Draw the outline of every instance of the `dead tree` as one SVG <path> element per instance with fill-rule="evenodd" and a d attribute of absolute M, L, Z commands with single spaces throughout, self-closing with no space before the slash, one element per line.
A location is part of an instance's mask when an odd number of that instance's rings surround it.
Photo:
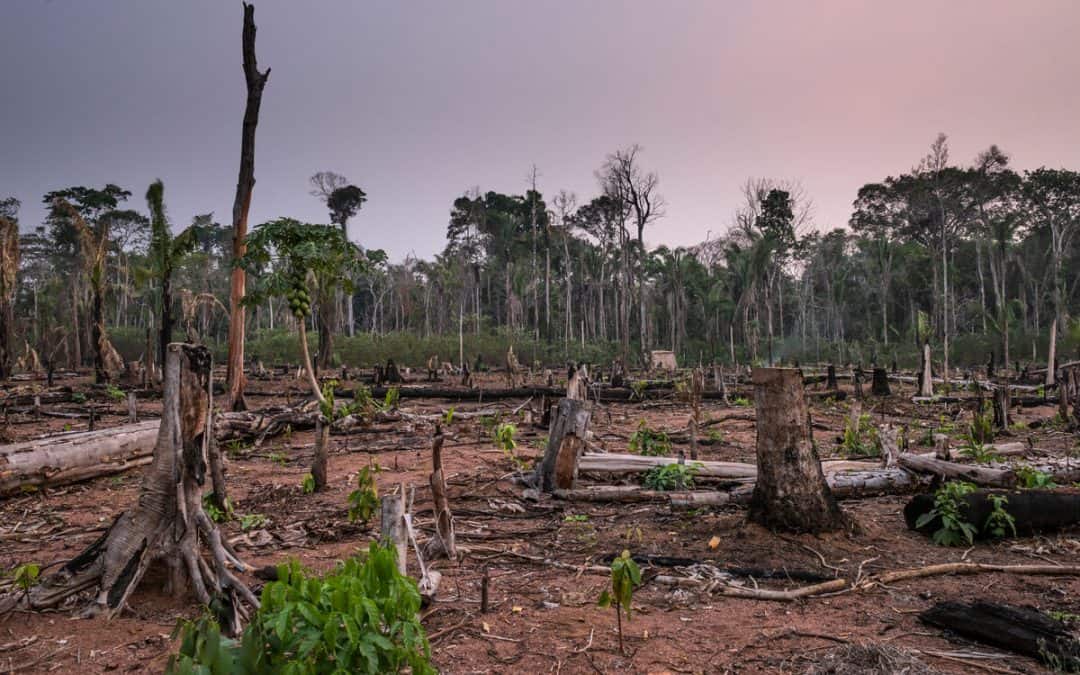
<path fill-rule="evenodd" d="M 246 252 L 247 221 L 255 181 L 254 172 L 255 135 L 258 122 L 262 93 L 270 73 L 270 68 L 260 73 L 258 69 L 255 49 L 256 31 L 254 20 L 254 6 L 243 3 L 242 55 L 247 95 L 242 127 L 241 159 L 233 207 L 233 234 L 232 251 L 234 260 L 240 260 Z M 244 372 L 245 306 L 243 302 L 245 294 L 246 272 L 240 265 L 232 267 L 230 287 L 230 320 L 228 338 L 227 382 L 226 386 L 227 410 L 242 411 L 246 409 L 244 394 L 245 379 Z"/>
<path fill-rule="evenodd" d="M 207 471 L 207 451 L 211 433 L 209 421 L 212 362 L 208 348 L 176 343 L 167 346 L 162 416 L 151 465 L 145 472 L 136 504 L 116 518 L 104 535 L 26 595 L 0 600 L 0 609 L 21 603 L 32 609 L 55 608 L 71 596 L 94 588 L 95 595 L 86 615 L 104 613 L 111 618 L 121 610 L 152 564 L 161 561 L 170 572 L 168 586 L 176 595 L 189 587 L 200 604 L 214 607 L 224 631 L 236 635 L 245 616 L 260 604 L 252 592 L 226 566 L 246 569 L 223 540 L 220 531 L 203 510 L 202 499 Z"/>
<path fill-rule="evenodd" d="M 839 389 L 836 373 L 835 365 L 830 363 L 827 367 L 827 373 L 826 390 L 834 391 Z"/>
<path fill-rule="evenodd" d="M 1009 388 L 1007 384 L 1001 384 L 994 388 L 993 404 L 994 422 L 995 428 L 1000 431 L 1007 430 L 1010 425 L 1009 412 L 1011 405 Z"/>
<path fill-rule="evenodd" d="M 888 374 L 885 368 L 874 367 L 872 375 L 871 395 L 885 397 L 892 395 L 888 380 Z"/>
<path fill-rule="evenodd" d="M 540 473 L 538 482 L 541 490 L 547 492 L 557 489 L 569 489 L 573 488 L 577 478 L 579 460 L 584 449 L 592 409 L 587 401 L 570 398 L 560 400 L 552 418 L 547 447 L 542 461 L 538 468 Z"/>
<path fill-rule="evenodd" d="M 315 442 L 314 453 L 311 471 L 314 483 L 315 491 L 320 491 L 326 488 L 328 479 L 328 463 L 330 422 L 321 414 L 316 418 L 315 429 Z"/>
<path fill-rule="evenodd" d="M 860 365 L 853 370 L 852 378 L 855 398 L 861 400 L 863 397 L 863 391 L 862 387 L 864 378 L 864 373 Z"/>
<path fill-rule="evenodd" d="M 770 368 L 754 368 L 752 375 L 756 413 L 758 475 L 749 509 L 749 519 L 772 529 L 806 532 L 821 532 L 837 530 L 845 526 L 846 521 L 825 479 L 818 454 L 808 436 L 808 411 L 803 392 L 802 378 L 796 369 Z"/>
<path fill-rule="evenodd" d="M 457 559 L 453 517 L 450 510 L 442 462 L 442 450 L 444 439 L 440 424 L 436 423 L 432 444 L 432 472 L 429 479 L 433 497 L 435 517 L 435 535 L 429 542 L 424 555 L 429 558 L 444 555 L 451 560 Z"/>
<path fill-rule="evenodd" d="M 569 370 L 566 397 L 569 399 L 585 401 L 588 400 L 588 372 L 586 366 L 582 364 L 578 367 L 571 367 Z"/>
<path fill-rule="evenodd" d="M 931 365 L 931 352 L 929 342 L 924 342 L 921 360 L 921 367 L 918 384 L 919 388 L 918 396 L 922 397 L 933 397 L 933 389 Z"/>
<path fill-rule="evenodd" d="M 0 380 L 10 377 L 14 350 L 13 343 L 13 330 L 14 326 L 13 303 L 15 293 L 17 273 L 19 268 L 18 226 L 13 219 L 0 217 Z"/>
<path fill-rule="evenodd" d="M 699 367 L 692 371 L 689 384 L 689 395 L 691 407 L 691 415 L 688 424 L 688 429 L 690 441 L 691 459 L 698 460 L 698 432 L 700 423 L 701 401 L 704 390 L 704 371 Z"/>
<path fill-rule="evenodd" d="M 510 388 L 514 388 L 516 385 L 516 377 L 519 364 L 513 349 L 512 345 L 509 345 L 506 357 L 506 361 L 505 363 L 508 383 Z"/>

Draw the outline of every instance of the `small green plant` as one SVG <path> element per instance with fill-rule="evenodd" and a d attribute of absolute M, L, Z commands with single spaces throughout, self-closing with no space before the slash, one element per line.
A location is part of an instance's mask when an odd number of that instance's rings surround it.
<path fill-rule="evenodd" d="M 74 392 L 71 397 L 72 402 L 78 404 L 85 404 L 87 400 L 86 395 L 80 392 Z"/>
<path fill-rule="evenodd" d="M 249 448 L 250 446 L 242 440 L 238 439 L 232 439 L 225 442 L 225 446 L 226 452 L 230 457 L 234 457 L 244 455 L 243 451 Z"/>
<path fill-rule="evenodd" d="M 972 422 L 969 426 L 969 431 L 968 436 L 982 444 L 991 443 L 994 437 L 993 422 L 993 409 L 992 404 L 988 401 L 984 401 L 981 410 L 975 411 Z"/>
<path fill-rule="evenodd" d="M 225 498 L 224 509 L 220 508 L 215 504 L 212 491 L 203 495 L 203 509 L 208 517 L 215 523 L 222 523 L 231 519 L 233 512 L 231 503 L 227 497 Z"/>
<path fill-rule="evenodd" d="M 635 380 L 631 385 L 632 394 L 631 399 L 644 400 L 644 394 L 648 386 L 648 382 L 644 380 Z"/>
<path fill-rule="evenodd" d="M 1010 529 L 1013 536 L 1017 535 L 1014 517 L 1003 508 L 1008 502 L 1007 496 L 1001 495 L 991 494 L 987 496 L 992 505 L 992 510 L 983 527 L 983 531 L 988 533 L 995 537 L 1000 538 L 1006 536 Z"/>
<path fill-rule="evenodd" d="M 1057 487 L 1051 475 L 1027 465 L 1020 465 L 1015 470 L 1020 486 L 1027 489 L 1051 489 Z"/>
<path fill-rule="evenodd" d="M 737 396 L 732 398 L 730 402 L 732 406 L 737 407 L 751 407 L 754 403 L 744 396 Z"/>
<path fill-rule="evenodd" d="M 320 401 L 320 411 L 325 419 L 331 421 L 335 420 L 335 411 L 334 390 L 338 383 L 336 380 L 328 380 L 322 384 L 322 389 L 323 401 Z"/>
<path fill-rule="evenodd" d="M 349 505 L 348 516 L 350 522 L 362 521 L 367 524 L 379 508 L 379 500 L 375 475 L 381 471 L 381 467 L 376 463 L 367 467 L 363 467 L 357 475 L 357 488 L 347 496 Z"/>
<path fill-rule="evenodd" d="M 383 401 L 378 404 L 379 409 L 386 412 L 397 409 L 400 398 L 400 390 L 396 387 L 392 387 L 386 391 Z"/>
<path fill-rule="evenodd" d="M 506 452 L 512 452 L 517 446 L 515 439 L 517 429 L 515 424 L 509 423 L 503 423 L 495 427 L 492 431 L 492 438 L 496 447 Z"/>
<path fill-rule="evenodd" d="M 977 488 L 974 484 L 961 481 L 952 481 L 944 484 L 936 491 L 934 506 L 930 511 L 920 516 L 916 522 L 916 528 L 920 528 L 930 523 L 936 518 L 941 517 L 941 527 L 931 535 L 935 544 L 943 546 L 955 546 L 973 543 L 977 528 L 965 519 L 963 512 L 967 509 L 966 497 Z"/>
<path fill-rule="evenodd" d="M 587 514 L 569 514 L 564 517 L 564 522 L 573 523 L 579 523 L 588 522 L 589 518 Z"/>
<path fill-rule="evenodd" d="M 980 464 L 989 464 L 999 460 L 1000 456 L 995 452 L 992 445 L 985 445 L 971 434 L 968 434 L 965 438 L 965 443 L 959 450 L 960 454 Z"/>
<path fill-rule="evenodd" d="M 242 531 L 246 532 L 264 527 L 269 523 L 269 519 L 265 515 L 258 513 L 252 513 L 239 516 L 239 523 Z"/>
<path fill-rule="evenodd" d="M 277 581 L 266 584 L 261 596 L 261 605 L 238 640 L 223 637 L 217 623 L 209 617 L 179 622 L 173 636 L 180 636 L 179 652 L 169 658 L 165 671 L 173 675 L 188 674 L 224 675 L 354 673 L 399 673 L 407 670 L 415 675 L 435 675 L 430 662 L 430 648 L 418 615 L 421 600 L 415 582 L 397 571 L 395 550 L 371 543 L 365 559 L 350 558 L 324 577 L 310 576 L 295 561 L 278 567 Z"/>
<path fill-rule="evenodd" d="M 669 456 L 671 449 L 671 443 L 668 436 L 665 432 L 651 429 L 643 418 L 639 423 L 637 429 L 631 436 L 629 442 L 629 447 L 631 451 L 644 456 Z"/>
<path fill-rule="evenodd" d="M 1011 431 L 1018 432 L 1027 430 L 1028 426 L 1026 422 L 1022 421 L 1018 421 L 1011 423 L 1009 428 Z"/>
<path fill-rule="evenodd" d="M 723 434 L 721 430 L 711 429 L 707 435 L 708 440 L 712 443 L 719 443 L 723 442 Z"/>
<path fill-rule="evenodd" d="M 857 420 L 848 419 L 845 425 L 842 443 L 843 453 L 848 456 L 881 456 L 881 443 L 878 432 L 874 426 L 870 415 L 864 413 L 859 416 Z"/>
<path fill-rule="evenodd" d="M 40 565 L 33 563 L 27 563 L 16 566 L 10 573 L 14 584 L 20 589 L 25 592 L 37 584 L 40 573 Z"/>
<path fill-rule="evenodd" d="M 1063 611 L 1050 611 L 1046 613 L 1052 618 L 1060 622 L 1067 624 L 1080 624 L 1080 614 Z"/>
<path fill-rule="evenodd" d="M 307 473 L 303 478 L 301 484 L 302 490 L 304 494 L 311 494 L 315 492 L 315 481 L 314 477 L 311 473 Z"/>
<path fill-rule="evenodd" d="M 125 392 L 114 385 L 108 384 L 106 387 L 106 394 L 116 402 L 121 403 L 125 401 L 126 397 Z"/>
<path fill-rule="evenodd" d="M 632 597 L 635 588 L 641 584 L 641 576 L 639 568 L 632 558 L 628 550 L 624 550 L 621 555 L 615 558 L 611 564 L 611 592 L 606 589 L 602 592 L 598 602 L 599 606 L 605 608 L 611 606 L 615 608 L 620 644 L 620 651 L 625 653 L 621 617 L 624 611 L 629 621 L 631 619 Z"/>
<path fill-rule="evenodd" d="M 694 478 L 703 465 L 699 463 L 683 464 L 673 462 L 650 469 L 645 475 L 643 481 L 643 486 L 648 489 L 666 491 L 691 489 L 694 484 Z"/>
<path fill-rule="evenodd" d="M 455 409 L 454 407 L 450 407 L 443 415 L 443 422 L 444 426 L 450 426 L 453 422 L 454 417 Z"/>
<path fill-rule="evenodd" d="M 288 457 L 285 452 L 276 451 L 268 454 L 267 457 L 269 460 L 281 466 L 285 466 L 288 461 Z"/>

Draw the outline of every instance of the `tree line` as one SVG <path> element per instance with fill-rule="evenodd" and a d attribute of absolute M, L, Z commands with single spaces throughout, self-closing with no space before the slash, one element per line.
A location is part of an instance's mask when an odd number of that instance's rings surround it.
<path fill-rule="evenodd" d="M 324 203 L 333 236 L 324 227 L 281 218 L 253 228 L 292 233 L 293 239 L 261 238 L 261 261 L 234 264 L 233 227 L 217 223 L 212 213 L 196 215 L 175 235 L 161 181 L 150 184 L 141 209 L 128 190 L 110 183 L 100 188 L 77 186 L 45 193 L 46 222 L 20 231 L 17 199 L 0 200 L 0 374 L 31 361 L 93 367 L 101 379 L 119 357 L 108 336 L 125 335 L 124 358 L 151 349 L 160 355 L 176 327 L 189 339 L 220 345 L 228 337 L 230 276 L 247 269 L 247 334 L 303 327 L 318 335 L 314 358 L 320 369 L 335 365 L 334 336 L 404 333 L 425 337 L 459 335 L 462 346 L 474 335 L 495 333 L 555 345 L 603 344 L 626 364 L 640 363 L 649 349 L 671 349 L 689 360 L 766 363 L 788 360 L 887 360 L 914 354 L 920 342 L 932 341 L 946 360 L 1043 361 L 1080 342 L 1080 324 L 1070 318 L 1078 308 L 1080 173 L 1066 169 L 1013 170 L 1008 154 L 993 145 L 966 164 L 951 161 L 947 138 L 941 134 L 910 170 L 863 185 L 854 197 L 848 227 L 818 228 L 809 197 L 799 184 L 765 178 L 746 181 L 725 233 L 692 246 L 649 246 L 649 240 L 664 240 L 665 206 L 658 177 L 637 145 L 612 152 L 598 167 L 596 194 L 584 197 L 563 190 L 545 197 L 533 167 L 518 194 L 468 189 L 450 205 L 444 249 L 428 261 L 410 257 L 398 263 L 348 240 L 347 228 L 369 198 L 363 189 L 331 171 L 311 177 L 311 195 Z M 313 260 L 337 256 L 348 274 L 324 267 L 304 279 L 310 311 L 296 312 L 299 291 L 279 292 L 291 252 L 274 250 L 303 245 L 319 247 Z"/>

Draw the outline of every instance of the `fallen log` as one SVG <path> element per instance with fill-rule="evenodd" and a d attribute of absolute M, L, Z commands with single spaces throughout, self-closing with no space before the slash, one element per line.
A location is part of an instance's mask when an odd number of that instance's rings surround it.
<path fill-rule="evenodd" d="M 630 503 L 641 502 L 668 502 L 673 506 L 683 507 L 745 505 L 749 502 L 753 487 L 752 483 L 729 491 L 708 490 L 666 491 L 649 490 L 636 486 L 597 485 L 565 490 L 554 490 L 553 495 L 557 498 L 570 501 Z M 909 491 L 921 484 L 919 478 L 902 469 L 878 469 L 873 471 L 826 473 L 826 480 L 836 498 L 858 498 Z"/>
<path fill-rule="evenodd" d="M 955 602 L 941 602 L 920 614 L 919 619 L 924 623 L 947 630 L 971 640 L 1034 658 L 1058 672 L 1080 672 L 1080 642 L 1074 638 L 1063 623 L 1033 608 L 983 602 L 967 604 Z"/>
<path fill-rule="evenodd" d="M 944 478 L 965 480 L 982 486 L 999 487 L 1014 487 L 1017 482 L 1017 474 L 1011 470 L 956 463 L 922 455 L 903 453 L 898 458 L 898 464 L 902 467 L 916 472 L 934 474 Z"/>
<path fill-rule="evenodd" d="M 985 527 L 995 506 L 990 497 L 1003 497 L 1007 500 L 1001 507 L 1012 517 L 1016 536 L 1027 536 L 1038 533 L 1053 532 L 1080 522 L 1080 491 L 1012 490 L 978 490 L 965 496 L 961 514 L 964 519 L 976 527 L 978 539 L 993 536 Z M 941 528 L 941 519 L 937 517 L 917 528 L 920 517 L 934 508 L 935 494 L 920 494 L 912 498 L 904 508 L 904 517 L 908 528 L 929 535 Z"/>
<path fill-rule="evenodd" d="M 417 387 L 398 387 L 399 398 L 429 398 L 449 400 L 482 402 L 488 400 L 519 398 L 523 399 L 531 397 L 539 398 L 545 396 L 555 399 L 564 397 L 566 392 L 565 388 L 541 386 L 489 389 L 475 388 L 457 388 Z M 593 386 L 589 388 L 589 400 L 598 400 L 602 402 L 633 402 L 671 398 L 677 395 L 675 388 L 659 389 L 640 389 Z M 378 399 L 385 397 L 388 387 L 375 387 L 371 389 L 371 396 Z M 355 391 L 350 389 L 339 389 L 334 391 L 337 398 L 353 398 Z M 721 392 L 707 391 L 702 393 L 702 399 L 723 400 Z"/>
<path fill-rule="evenodd" d="M 0 495 L 28 489 L 61 485 L 119 472 L 148 463 L 157 439 L 159 420 L 150 420 L 142 423 L 89 432 L 80 432 L 9 445 L 0 446 Z"/>
<path fill-rule="evenodd" d="M 585 454 L 579 459 L 578 468 L 580 472 L 587 472 L 617 474 L 628 474 L 646 472 L 656 467 L 679 462 L 679 458 L 645 456 L 621 453 L 610 453 L 606 454 Z M 686 462 L 697 467 L 695 476 L 738 480 L 755 478 L 757 474 L 757 466 L 747 463 L 712 461 Z M 821 462 L 822 468 L 826 473 L 844 471 L 863 471 L 872 472 L 881 468 L 877 462 L 841 460 L 827 460 Z"/>

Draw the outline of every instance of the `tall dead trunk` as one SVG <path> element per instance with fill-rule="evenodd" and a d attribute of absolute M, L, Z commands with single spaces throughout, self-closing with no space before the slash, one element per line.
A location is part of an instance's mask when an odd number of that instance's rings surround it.
<path fill-rule="evenodd" d="M 931 352 L 929 343 L 925 342 L 922 349 L 921 366 L 919 381 L 919 396 L 924 397 L 933 397 L 932 369 L 931 368 Z"/>
<path fill-rule="evenodd" d="M 543 459 L 538 468 L 539 479 L 538 484 L 542 491 L 549 492 L 556 489 L 569 489 L 574 487 L 578 472 L 578 463 L 583 452 L 592 409 L 587 401 L 567 398 L 560 401 L 551 422 L 548 443 Z"/>
<path fill-rule="evenodd" d="M 1055 384 L 1055 373 L 1057 326 L 1058 322 L 1056 316 L 1051 323 L 1049 340 L 1047 368 L 1044 385 L 1047 389 Z"/>
<path fill-rule="evenodd" d="M 263 89 L 270 73 L 269 67 L 262 74 L 258 70 L 255 50 L 256 30 L 254 19 L 254 6 L 244 3 L 242 42 L 243 63 L 247 92 L 247 98 L 243 120 L 240 169 L 233 208 L 233 260 L 239 260 L 246 252 L 247 221 L 254 184 L 254 157 L 255 137 Z M 246 312 L 243 303 L 245 294 L 246 274 L 242 267 L 234 266 L 231 272 L 230 295 L 230 319 L 228 345 L 226 404 L 227 410 L 240 411 L 246 409 L 244 397 L 244 345 Z"/>
<path fill-rule="evenodd" d="M 13 358 L 13 307 L 12 302 L 14 297 L 19 260 L 18 227 L 12 219 L 0 217 L 0 381 L 10 376 Z"/>
<path fill-rule="evenodd" d="M 311 471 L 316 491 L 321 491 L 326 488 L 328 481 L 328 464 L 330 424 L 321 415 L 316 419 L 315 434 L 315 444 L 313 461 Z"/>
<path fill-rule="evenodd" d="M 798 370 L 781 368 L 754 368 L 752 376 L 757 424 L 757 453 L 758 475 L 749 509 L 749 519 L 772 529 L 805 532 L 822 532 L 838 530 L 845 526 L 845 519 L 825 479 L 817 452 L 809 438 L 808 411 L 803 393 L 802 377 Z"/>
<path fill-rule="evenodd" d="M 242 570 L 246 569 L 223 541 L 219 530 L 202 509 L 202 496 L 207 472 L 212 361 L 209 350 L 201 346 L 170 344 L 167 351 L 162 416 L 152 461 L 143 478 L 138 498 L 132 507 L 120 515 L 98 540 L 25 595 L 0 598 L 0 610 L 22 603 L 34 610 L 55 607 L 74 594 L 96 587 L 95 599 L 87 611 L 88 616 L 104 612 L 109 618 L 120 612 L 152 563 L 160 561 L 170 570 L 168 586 L 177 594 L 190 587 L 198 603 L 215 607 L 224 632 L 236 634 L 246 613 L 240 601 L 255 609 L 259 601 L 226 565 Z"/>

